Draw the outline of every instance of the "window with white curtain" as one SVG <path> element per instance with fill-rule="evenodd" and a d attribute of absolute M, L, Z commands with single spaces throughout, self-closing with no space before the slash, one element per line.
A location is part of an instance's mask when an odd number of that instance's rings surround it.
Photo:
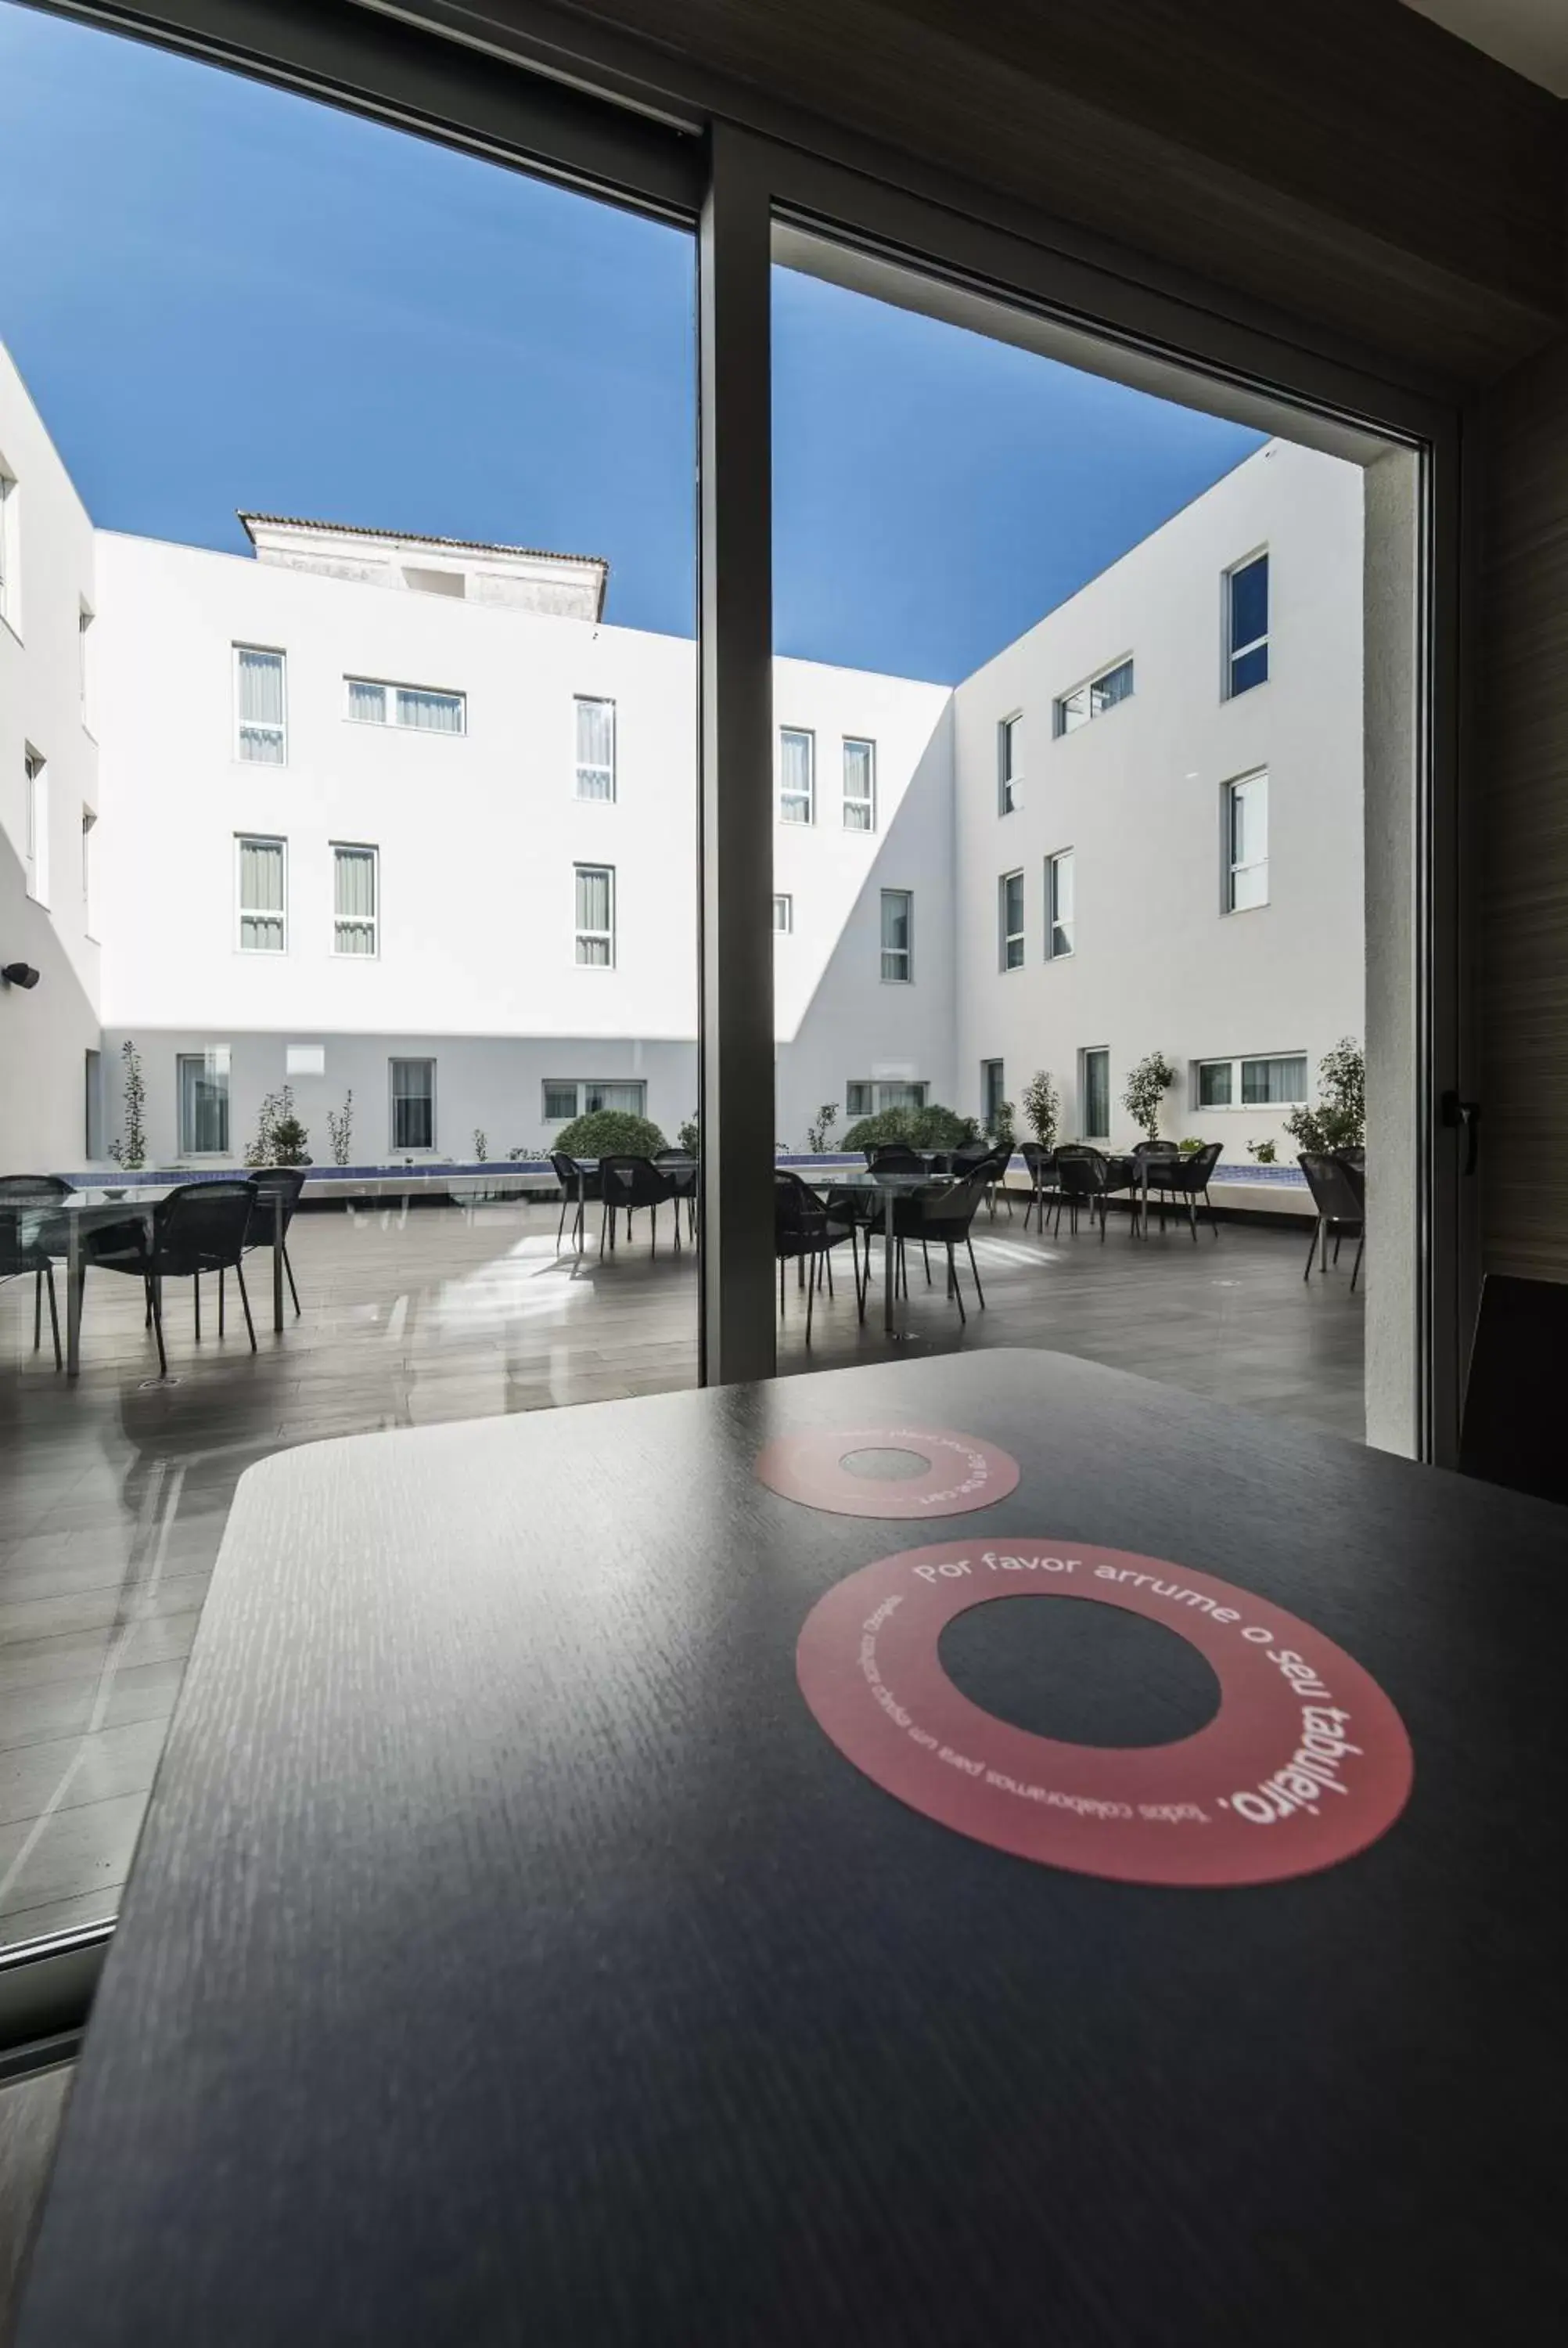
<path fill-rule="evenodd" d="M 1020 770 L 1019 764 L 1021 742 L 1021 713 L 1016 713 L 1000 720 L 998 732 L 999 768 L 999 812 L 1002 815 L 1013 812 L 1016 803 L 1016 789 Z"/>
<path fill-rule="evenodd" d="M 597 1079 L 546 1079 L 543 1083 L 543 1119 L 549 1123 L 567 1122 L 578 1117 L 605 1109 L 642 1117 L 646 1115 L 646 1080 Z"/>
<path fill-rule="evenodd" d="M 614 914 L 614 868 L 575 866 L 576 962 L 579 966 L 607 968 L 614 966 L 615 953 Z"/>
<path fill-rule="evenodd" d="M 847 737 L 843 741 L 843 824 L 845 829 L 872 832 L 876 829 L 876 806 L 875 744 L 871 740 Z"/>
<path fill-rule="evenodd" d="M 919 1109 L 927 1105 L 928 1084 L 925 1081 L 891 1081 L 847 1080 L 845 1086 L 845 1117 L 850 1119 L 876 1115 L 893 1108 Z"/>
<path fill-rule="evenodd" d="M 907 890 L 882 890 L 881 894 L 881 976 L 884 983 L 908 983 L 912 981 L 912 929 L 913 892 Z"/>
<path fill-rule="evenodd" d="M 230 1052 L 227 1048 L 177 1056 L 179 1152 L 182 1157 L 227 1154 L 230 1148 Z"/>
<path fill-rule="evenodd" d="M 0 458 L 0 616 L 15 630 L 18 621 L 17 600 L 18 550 L 16 528 L 18 503 L 16 480 Z"/>
<path fill-rule="evenodd" d="M 779 817 L 780 822 L 809 825 L 815 822 L 815 736 L 807 730 L 783 727 L 780 734 L 780 767 Z"/>
<path fill-rule="evenodd" d="M 462 694 L 350 676 L 345 681 L 347 697 L 346 715 L 351 722 L 385 726 L 428 734 L 460 736 L 466 732 L 466 696 Z"/>
<path fill-rule="evenodd" d="M 1277 1056 L 1211 1060 L 1196 1063 L 1195 1106 L 1205 1108 L 1274 1106 L 1305 1106 L 1307 1098 L 1307 1058 L 1304 1053 Z"/>
<path fill-rule="evenodd" d="M 287 763 L 286 726 L 286 663 L 283 652 L 238 644 L 233 647 L 236 724 L 236 757 L 243 762 L 282 766 Z"/>
<path fill-rule="evenodd" d="M 1223 796 L 1225 836 L 1225 911 L 1232 912 L 1265 906 L 1268 901 L 1268 777 L 1264 773 L 1226 784 Z"/>
<path fill-rule="evenodd" d="M 1075 861 L 1073 850 L 1056 852 L 1047 860 L 1047 914 L 1046 930 L 1048 959 L 1063 958 L 1073 954 L 1075 936 Z"/>
<path fill-rule="evenodd" d="M 613 801 L 616 797 L 616 705 L 613 700 L 579 696 L 575 700 L 576 722 L 576 798 L 585 800 Z"/>
<path fill-rule="evenodd" d="M 1003 973 L 1021 967 L 1024 962 L 1024 877 L 1021 870 L 1001 876 L 999 881 L 999 963 Z"/>
<path fill-rule="evenodd" d="M 23 754 L 26 788 L 26 885 L 27 896 L 46 908 L 50 901 L 50 794 L 47 765 L 41 754 L 27 747 Z"/>
<path fill-rule="evenodd" d="M 333 951 L 337 955 L 374 957 L 378 953 L 378 849 L 370 845 L 333 843 L 334 922 Z"/>
<path fill-rule="evenodd" d="M 432 1058 L 394 1058 L 389 1062 L 391 1109 L 390 1125 L 392 1148 L 400 1150 L 434 1149 L 436 1138 L 435 1109 L 436 1061 Z"/>
<path fill-rule="evenodd" d="M 241 952 L 280 953 L 286 952 L 286 842 L 282 839 L 241 835 L 237 837 L 238 942 Z"/>
<path fill-rule="evenodd" d="M 793 932 L 793 897 L 789 894 L 774 894 L 773 900 L 773 925 L 775 932 L 789 933 Z"/>

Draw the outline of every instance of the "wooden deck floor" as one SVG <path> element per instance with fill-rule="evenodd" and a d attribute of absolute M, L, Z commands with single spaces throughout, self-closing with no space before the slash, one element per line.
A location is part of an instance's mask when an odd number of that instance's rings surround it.
<path fill-rule="evenodd" d="M 606 1264 L 556 1251 L 554 1209 L 499 1207 L 301 1215 L 290 1241 L 304 1313 L 276 1337 L 264 1313 L 253 1357 L 235 1313 L 220 1343 L 209 1298 L 203 1344 L 193 1343 L 188 1288 L 169 1291 L 169 1381 L 161 1385 L 134 1283 L 101 1274 L 88 1281 L 79 1382 L 56 1377 L 48 1350 L 33 1354 L 31 1286 L 0 1290 L 0 1941 L 13 1941 L 112 1916 L 238 1475 L 270 1451 L 325 1437 L 658 1391 L 696 1379 L 695 1258 L 668 1251 L 669 1218 L 651 1258 L 641 1217 L 636 1243 Z M 1055 1347 L 1357 1439 L 1362 1436 L 1362 1305 L 1348 1291 L 1348 1266 L 1304 1284 L 1302 1233 L 1230 1227 L 1194 1246 L 1183 1227 L 1138 1244 L 1114 1221 L 1108 1239 L 1024 1236 L 1020 1215 L 979 1222 L 976 1247 L 989 1306 L 967 1325 L 912 1259 L 907 1352 L 998 1344 Z M 879 1286 L 859 1326 L 845 1262 L 835 1302 L 818 1301 L 809 1355 L 804 1343 L 804 1300 L 789 1274 L 780 1353 L 784 1372 L 872 1361 L 883 1352 Z"/>

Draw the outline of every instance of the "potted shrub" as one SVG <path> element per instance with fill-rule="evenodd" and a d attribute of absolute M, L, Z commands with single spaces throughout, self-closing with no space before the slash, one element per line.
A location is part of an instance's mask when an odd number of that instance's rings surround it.
<path fill-rule="evenodd" d="M 607 1156 L 637 1156 L 651 1158 L 667 1145 L 661 1129 L 649 1119 L 624 1111 L 603 1109 L 582 1114 L 560 1129 L 552 1148 L 574 1158 L 598 1158 Z"/>
<path fill-rule="evenodd" d="M 1151 1143 L 1159 1140 L 1158 1120 L 1164 1096 L 1176 1082 L 1176 1071 L 1160 1052 L 1153 1052 L 1138 1062 L 1130 1073 L 1122 1098 L 1125 1109 Z"/>
<path fill-rule="evenodd" d="M 1296 1108 L 1284 1119 L 1285 1127 L 1305 1154 L 1344 1155 L 1365 1150 L 1365 1056 L 1353 1037 L 1346 1036 L 1320 1060 L 1318 1074 L 1319 1100 L 1316 1107 Z"/>
<path fill-rule="evenodd" d="M 1031 1078 L 1023 1094 L 1023 1108 L 1036 1139 L 1047 1151 L 1055 1145 L 1060 1117 L 1060 1094 L 1049 1071 L 1040 1070 Z"/>

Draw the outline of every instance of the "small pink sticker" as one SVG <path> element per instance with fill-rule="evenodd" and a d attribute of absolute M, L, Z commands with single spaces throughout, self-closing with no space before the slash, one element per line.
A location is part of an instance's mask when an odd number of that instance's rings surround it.
<path fill-rule="evenodd" d="M 1020 1480 L 1018 1462 L 995 1446 L 955 1430 L 907 1426 L 803 1430 L 774 1439 L 759 1455 L 754 1470 L 763 1482 L 784 1497 L 827 1512 L 887 1519 L 913 1519 L 958 1514 L 988 1506 L 1010 1493 Z"/>
<path fill-rule="evenodd" d="M 1227 1886 L 1266 1883 L 1323 1869 L 1358 1853 L 1387 1831 L 1406 1806 L 1414 1775 L 1411 1747 L 1398 1710 L 1368 1672 L 1315 1628 L 1251 1592 L 1190 1568 L 1114 1550 L 1009 1535 L 990 1550 L 971 1541 L 909 1550 L 858 1570 L 826 1592 L 805 1619 L 797 1647 L 798 1683 L 815 1717 L 841 1753 L 889 1794 L 956 1831 L 1027 1859 L 1121 1880 L 1159 1885 Z M 1124 1609 L 1164 1624 L 1203 1653 L 1221 1683 L 1220 1710 L 1200 1732 L 1165 1745 L 1112 1748 L 1061 1742 L 1024 1731 L 980 1709 L 959 1692 L 938 1660 L 940 1632 L 956 1615 L 980 1603 L 1025 1598 L 1085 1600 Z"/>

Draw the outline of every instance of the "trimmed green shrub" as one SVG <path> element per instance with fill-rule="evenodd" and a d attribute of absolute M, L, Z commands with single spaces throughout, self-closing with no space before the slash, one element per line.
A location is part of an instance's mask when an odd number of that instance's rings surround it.
<path fill-rule="evenodd" d="M 663 1132 L 650 1120 L 626 1112 L 603 1109 L 582 1115 L 563 1127 L 551 1147 L 572 1157 L 595 1158 L 610 1155 L 651 1157 L 666 1146 Z"/>
<path fill-rule="evenodd" d="M 854 1150 L 886 1142 L 904 1142 L 916 1148 L 950 1149 L 980 1138 L 976 1119 L 961 1116 L 940 1105 L 933 1104 L 920 1109 L 892 1108 L 858 1121 L 846 1131 L 839 1146 L 843 1150 Z"/>

